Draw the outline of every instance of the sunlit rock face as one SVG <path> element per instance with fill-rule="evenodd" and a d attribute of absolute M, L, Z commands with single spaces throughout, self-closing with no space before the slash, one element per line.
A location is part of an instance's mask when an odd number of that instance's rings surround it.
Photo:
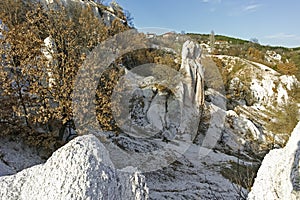
<path fill-rule="evenodd" d="M 184 99 L 192 99 L 195 104 L 199 107 L 203 105 L 204 103 L 204 69 L 202 65 L 201 64 L 201 50 L 200 45 L 195 43 L 196 42 L 188 41 L 184 43 L 182 51 L 182 59 L 181 72 L 184 73 L 185 78 L 184 83 L 184 95 L 185 93 Z"/>
<path fill-rule="evenodd" d="M 251 192 L 249 193 L 248 200 L 259 200 L 272 199 L 276 200 L 287 199 L 293 200 L 300 199 L 300 171 L 299 167 L 300 159 L 300 123 L 298 123 L 291 136 L 286 146 L 282 149 L 278 149 L 270 151 L 265 157 L 259 170 L 253 186 Z"/>
<path fill-rule="evenodd" d="M 87 135 L 76 138 L 57 151 L 49 158 L 45 164 L 38 165 L 24 170 L 14 175 L 0 177 L 0 199 L 79 199 L 132 199 L 139 200 L 148 198 L 148 189 L 145 183 L 145 178 L 137 170 L 132 167 L 128 167 L 122 171 L 116 170 L 110 159 L 107 151 L 100 141 L 93 135 Z"/>

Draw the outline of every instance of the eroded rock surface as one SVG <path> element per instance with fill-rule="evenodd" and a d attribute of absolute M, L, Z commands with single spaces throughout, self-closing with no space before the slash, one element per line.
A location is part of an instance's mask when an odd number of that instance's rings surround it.
<path fill-rule="evenodd" d="M 249 193 L 248 200 L 259 200 L 272 199 L 277 200 L 286 199 L 293 200 L 300 199 L 300 170 L 299 166 L 300 162 L 300 123 L 298 123 L 291 136 L 286 146 L 282 149 L 278 149 L 270 151 L 265 157 L 259 170 L 253 186 L 251 192 Z"/>
<path fill-rule="evenodd" d="M 75 139 L 54 153 L 45 164 L 38 165 L 24 170 L 14 175 L 0 177 L 0 199 L 56 199 L 132 199 L 148 199 L 148 189 L 145 183 L 144 176 L 140 175 L 134 168 L 128 167 L 120 171 L 115 169 L 105 148 L 95 136 L 91 135 L 87 135 Z"/>
<path fill-rule="evenodd" d="M 192 99 L 195 104 L 199 107 L 203 105 L 204 103 L 204 69 L 202 65 L 201 64 L 201 50 L 200 45 L 192 41 L 187 41 L 183 44 L 182 53 L 182 57 L 181 72 L 184 73 L 184 99 Z"/>

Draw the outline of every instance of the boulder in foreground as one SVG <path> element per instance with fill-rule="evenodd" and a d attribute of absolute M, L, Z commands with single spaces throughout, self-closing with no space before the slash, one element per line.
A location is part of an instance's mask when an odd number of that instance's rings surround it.
<path fill-rule="evenodd" d="M 24 170 L 14 175 L 0 177 L 0 199 L 46 199 L 50 200 L 65 199 L 136 199 L 148 199 L 148 189 L 145 183 L 145 178 L 138 173 L 136 169 L 129 167 L 121 171 L 115 169 L 110 159 L 107 151 L 101 142 L 93 135 L 87 135 L 76 138 L 54 153 L 45 164 L 38 165 Z"/>

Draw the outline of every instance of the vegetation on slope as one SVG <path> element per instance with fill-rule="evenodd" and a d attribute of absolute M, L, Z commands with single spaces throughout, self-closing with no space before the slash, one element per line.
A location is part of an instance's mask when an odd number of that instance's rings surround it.
<path fill-rule="evenodd" d="M 257 62 L 263 64 L 272 68 L 282 74 L 295 75 L 300 80 L 300 52 L 299 48 L 294 48 L 276 47 L 260 45 L 259 43 L 226 36 L 220 35 L 214 35 L 214 42 L 215 40 L 214 49 L 212 54 L 219 55 L 224 55 L 235 56 Z M 204 43 L 209 44 L 211 43 L 211 34 L 197 34 L 189 33 L 188 36 L 200 43 Z M 280 61 L 270 62 L 265 58 L 268 51 L 273 51 L 276 53 L 281 55 L 282 57 Z"/>
<path fill-rule="evenodd" d="M 4 0 L 0 2 L 0 17 L 3 26 L 0 52 L 1 56 L 0 80 L 1 84 L 0 93 L 0 131 L 1 135 L 16 133 L 20 134 L 31 144 L 38 146 L 47 146 L 51 148 L 58 145 L 66 128 L 74 124 L 73 119 L 72 93 L 77 73 L 89 53 L 99 44 L 108 38 L 131 28 L 123 21 L 126 17 L 122 9 L 118 7 L 117 18 L 109 25 L 95 13 L 94 8 L 88 4 L 77 3 L 70 1 L 66 7 L 58 1 L 54 4 L 46 5 L 36 4 L 21 0 L 12 1 Z M 163 50 L 151 49 L 141 49 L 122 56 L 109 66 L 100 78 L 98 88 L 96 92 L 96 110 L 99 123 L 103 130 L 119 132 L 118 124 L 115 122 L 111 108 L 111 96 L 119 78 L 124 74 L 124 66 L 129 70 L 136 66 L 148 63 L 156 63 L 171 66 L 178 70 L 180 65 L 174 62 L 176 55 Z M 144 35 L 140 34 L 140 40 L 143 40 Z M 99 3 L 98 7 L 105 7 Z M 44 45 L 47 39 L 48 46 Z"/>
<path fill-rule="evenodd" d="M 0 87 L 1 134 L 20 133 L 32 144 L 37 145 L 52 145 L 56 142 L 55 138 L 59 136 L 51 131 L 61 127 L 68 122 L 72 121 L 72 100 L 71 96 L 73 89 L 74 80 L 77 72 L 89 52 L 102 41 L 115 34 L 128 29 L 129 27 L 118 20 L 113 21 L 110 26 L 107 26 L 102 19 L 95 15 L 92 7 L 78 3 L 72 2 L 66 7 L 59 3 L 47 6 L 27 1 L 19 0 L 14 1 L 6 0 L 0 1 L 0 17 L 3 29 L 1 31 L 3 36 L 0 42 L 1 47 L 0 51 L 1 57 L 0 75 L 1 89 Z M 48 40 L 48 46 L 44 44 L 44 39 Z M 40 128 L 43 128 L 43 132 L 39 132 Z"/>

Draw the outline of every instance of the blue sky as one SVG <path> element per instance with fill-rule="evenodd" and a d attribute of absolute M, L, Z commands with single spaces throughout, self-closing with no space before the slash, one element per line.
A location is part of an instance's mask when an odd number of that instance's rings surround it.
<path fill-rule="evenodd" d="M 134 23 L 137 28 L 155 27 L 172 30 L 179 32 L 183 31 L 187 32 L 204 33 L 209 33 L 213 30 L 217 34 L 221 34 L 249 40 L 251 38 L 257 38 L 261 44 L 270 45 L 277 45 L 289 47 L 300 47 L 300 1 L 296 0 L 218 0 L 116 0 L 124 9 L 129 11 L 134 19 Z"/>

